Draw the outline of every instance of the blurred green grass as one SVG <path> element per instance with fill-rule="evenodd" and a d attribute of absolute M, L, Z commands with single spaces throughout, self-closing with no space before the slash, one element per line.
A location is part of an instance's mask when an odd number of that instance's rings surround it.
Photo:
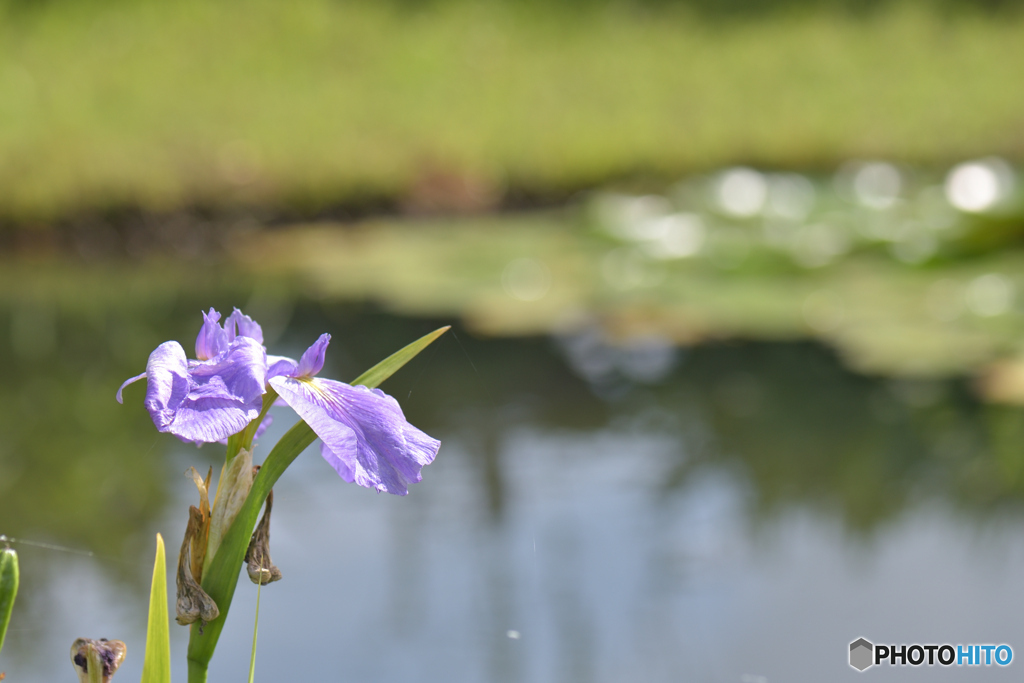
<path fill-rule="evenodd" d="M 776 167 L 823 168 L 852 157 L 881 157 L 913 163 L 939 164 L 992 152 L 1023 159 L 1024 89 L 1019 87 L 1019 65 L 1024 63 L 1024 16 L 941 12 L 934 7 L 894 4 L 862 16 L 824 10 L 759 15 L 756 20 L 715 22 L 677 5 L 624 6 L 598 3 L 582 7 L 450 0 L 422 5 L 326 0 L 180 0 L 172 3 L 149 0 L 82 1 L 69 3 L 0 3 L 0 215 L 18 221 L 47 220 L 81 211 L 133 207 L 162 212 L 188 206 L 253 206 L 315 211 L 331 206 L 441 194 L 440 203 L 488 205 L 504 192 L 556 197 L 611 179 L 640 175 L 665 177 L 737 162 Z"/>

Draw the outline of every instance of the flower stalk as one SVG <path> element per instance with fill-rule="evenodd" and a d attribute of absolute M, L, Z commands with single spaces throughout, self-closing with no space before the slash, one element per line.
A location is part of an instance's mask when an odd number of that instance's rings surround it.
<path fill-rule="evenodd" d="M 261 586 L 280 579 L 281 571 L 270 561 L 269 526 L 273 502 L 272 487 L 294 459 L 319 437 L 322 456 L 345 481 L 396 495 L 407 495 L 409 485 L 421 480 L 421 469 L 435 459 L 440 443 L 407 422 L 397 401 L 376 387 L 445 332 L 447 327 L 434 331 L 388 357 L 350 384 L 315 376 L 322 370 L 331 335 L 324 334 L 297 360 L 267 355 L 260 326 L 236 309 L 221 326 L 221 315 L 211 308 L 196 341 L 196 359 L 189 361 L 178 342 L 164 342 L 150 356 L 145 373 L 127 380 L 116 395 L 119 402 L 125 386 L 142 379 L 147 380 L 146 406 L 158 430 L 196 444 L 218 442 L 227 444 L 226 457 L 212 506 L 209 502 L 210 474 L 204 481 L 193 468 L 190 472 L 200 494 L 200 507 L 191 506 L 178 566 L 178 623 L 201 623 L 190 632 L 188 655 L 189 683 L 203 683 L 236 589 L 240 567 L 245 562 L 251 580 Z M 280 401 L 295 409 L 301 419 L 276 444 L 258 469 L 252 465 L 253 444 L 270 423 L 269 408 Z M 257 516 L 265 503 L 265 512 L 257 527 Z"/>

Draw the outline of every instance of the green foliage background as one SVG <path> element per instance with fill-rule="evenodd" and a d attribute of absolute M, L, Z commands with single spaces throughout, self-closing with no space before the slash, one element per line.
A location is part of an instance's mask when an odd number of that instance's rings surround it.
<path fill-rule="evenodd" d="M 993 152 L 1019 160 L 1024 104 L 1018 66 L 1024 62 L 1023 19 L 1010 3 L 998 11 L 968 3 L 737 2 L 713 5 L 702 1 L 629 4 L 583 0 L 557 3 L 444 1 L 378 3 L 337 0 L 235 0 L 20 2 L 0 2 L 0 214 L 23 224 L 87 210 L 130 206 L 159 211 L 186 207 L 279 207 L 310 213 L 338 205 L 392 205 L 439 193 L 451 204 L 492 205 L 503 197 L 557 198 L 610 179 L 642 175 L 662 178 L 738 162 L 774 167 L 829 168 L 851 157 L 879 156 L 901 161 L 939 165 Z"/>

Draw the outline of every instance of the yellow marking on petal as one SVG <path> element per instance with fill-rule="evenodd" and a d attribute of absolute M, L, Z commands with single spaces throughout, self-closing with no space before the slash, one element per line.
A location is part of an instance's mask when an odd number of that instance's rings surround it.
<path fill-rule="evenodd" d="M 340 407 L 338 398 L 323 388 L 317 378 L 296 378 L 296 380 L 307 386 L 310 390 L 321 398 L 326 404 L 336 407 Z"/>

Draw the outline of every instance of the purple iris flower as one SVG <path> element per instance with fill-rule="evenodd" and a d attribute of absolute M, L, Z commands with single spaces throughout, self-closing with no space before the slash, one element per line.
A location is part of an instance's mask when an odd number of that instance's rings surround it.
<path fill-rule="evenodd" d="M 282 401 L 292 407 L 322 441 L 321 454 L 345 481 L 397 495 L 407 495 L 408 485 L 421 480 L 421 468 L 433 461 L 441 444 L 407 422 L 396 400 L 381 391 L 316 377 L 322 367 L 331 335 L 323 334 L 297 361 L 281 356 L 266 356 L 260 326 L 236 309 L 221 327 L 219 313 L 210 309 L 196 342 L 197 360 L 187 360 L 180 344 L 166 341 L 151 354 L 146 373 L 127 380 L 116 395 L 120 403 L 123 387 L 142 378 L 148 379 L 146 406 L 159 431 L 169 432 L 186 441 L 205 442 L 221 441 L 243 429 L 259 415 L 266 384 L 274 389 Z M 270 418 L 260 425 L 259 435 Z"/>
<path fill-rule="evenodd" d="M 259 326 L 236 309 L 222 327 L 219 323 L 220 314 L 211 308 L 196 341 L 196 360 L 188 360 L 181 345 L 173 341 L 163 343 L 151 353 L 145 373 L 125 381 L 115 396 L 121 403 L 124 386 L 144 378 L 148 381 L 145 405 L 159 431 L 173 434 L 185 442 L 216 442 L 240 431 L 259 415 L 266 383 L 267 361 Z"/>
<path fill-rule="evenodd" d="M 406 421 L 397 401 L 382 391 L 314 376 L 322 369 L 330 335 L 324 333 L 302 356 L 298 362 L 285 358 L 272 358 L 267 382 L 288 405 L 292 407 L 322 440 L 321 454 L 345 481 L 392 494 L 403 495 L 408 494 L 408 484 L 421 481 L 421 468 L 433 461 L 440 447 L 440 443 Z"/>

